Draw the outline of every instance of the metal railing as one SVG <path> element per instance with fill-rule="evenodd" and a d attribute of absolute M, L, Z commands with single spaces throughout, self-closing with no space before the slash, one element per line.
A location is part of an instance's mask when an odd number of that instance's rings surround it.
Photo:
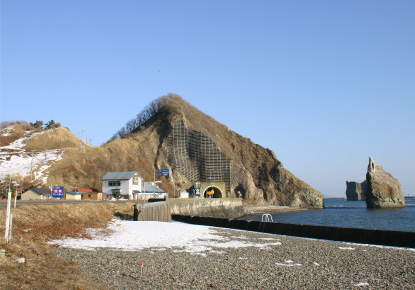
<path fill-rule="evenodd" d="M 272 218 L 271 214 L 267 213 L 268 214 L 263 214 L 262 217 L 262 222 L 273 222 L 273 218 Z"/>

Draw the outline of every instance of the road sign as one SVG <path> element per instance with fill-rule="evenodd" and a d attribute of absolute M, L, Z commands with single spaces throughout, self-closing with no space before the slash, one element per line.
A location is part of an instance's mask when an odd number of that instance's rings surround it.
<path fill-rule="evenodd" d="M 52 197 L 55 198 L 64 198 L 64 187 L 62 186 L 54 186 L 52 192 Z"/>
<path fill-rule="evenodd" d="M 169 176 L 169 169 L 161 169 L 159 170 L 158 171 L 158 176 Z"/>

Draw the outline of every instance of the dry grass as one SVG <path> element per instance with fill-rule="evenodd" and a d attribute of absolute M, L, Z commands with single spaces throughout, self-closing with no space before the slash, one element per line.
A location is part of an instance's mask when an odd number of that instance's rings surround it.
<path fill-rule="evenodd" d="M 74 147 L 81 147 L 81 140 L 74 135 L 70 130 L 64 127 L 59 127 L 52 130 L 47 130 L 41 135 L 34 136 L 33 138 L 28 141 L 25 149 L 28 151 L 41 151 L 53 149 L 60 149 Z M 82 141 L 83 146 L 90 147 L 83 142 Z"/>
<path fill-rule="evenodd" d="M 16 140 L 21 138 L 24 136 L 25 132 L 29 130 L 33 130 L 34 128 L 26 124 L 14 124 L 10 132 L 11 134 L 7 136 L 0 136 L 0 147 L 9 145 Z"/>
<path fill-rule="evenodd" d="M 110 220 L 117 214 L 133 215 L 133 203 L 80 203 L 82 204 L 68 205 L 62 204 L 58 205 L 26 206 L 19 207 L 13 210 L 13 237 L 9 243 L 5 244 L 3 239 L 5 232 L 5 209 L 0 210 L 0 233 L 2 240 L 0 244 L 0 249 L 6 249 L 6 258 L 0 256 L 0 289 L 104 289 L 104 285 L 98 285 L 78 278 L 79 270 L 75 263 L 61 260 L 51 254 L 52 246 L 47 244 L 49 240 L 73 236 L 86 236 L 85 229 L 90 228 L 105 228 Z M 15 260 L 23 256 L 27 263 L 19 264 Z"/>

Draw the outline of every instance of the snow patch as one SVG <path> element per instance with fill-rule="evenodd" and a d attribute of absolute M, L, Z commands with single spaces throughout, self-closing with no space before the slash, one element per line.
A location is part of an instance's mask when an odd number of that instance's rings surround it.
<path fill-rule="evenodd" d="M 115 220 L 109 226 L 110 234 L 98 231 L 92 232 L 91 239 L 81 238 L 67 238 L 63 240 L 54 240 L 49 243 L 59 245 L 66 248 L 93 250 L 97 248 L 111 248 L 121 250 L 135 251 L 145 249 L 150 249 L 153 251 L 171 249 L 176 252 L 184 252 L 197 254 L 212 253 L 219 254 L 224 252 L 214 249 L 219 248 L 225 249 L 230 248 L 253 247 L 265 249 L 271 246 L 277 246 L 282 244 L 280 242 L 268 243 L 257 243 L 244 240 L 239 241 L 223 236 L 212 227 L 188 224 L 177 222 L 168 223 L 164 222 L 144 221 L 137 222 L 133 221 L 123 221 Z"/>
<path fill-rule="evenodd" d="M 27 131 L 22 138 L 16 140 L 9 145 L 0 147 L 0 176 L 5 176 L 9 174 L 14 175 L 26 176 L 31 174 L 32 171 L 34 179 L 40 179 L 45 185 L 47 182 L 47 177 L 48 173 L 47 170 L 56 162 L 62 159 L 64 149 L 58 149 L 48 150 L 41 152 L 27 152 L 24 147 L 27 143 L 27 141 L 38 135 L 42 135 L 46 131 L 36 132 L 32 131 Z M 2 136 L 5 136 L 3 132 Z"/>

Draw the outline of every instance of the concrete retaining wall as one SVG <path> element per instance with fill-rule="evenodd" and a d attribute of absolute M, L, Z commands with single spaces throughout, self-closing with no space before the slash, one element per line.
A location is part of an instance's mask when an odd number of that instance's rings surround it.
<path fill-rule="evenodd" d="M 156 202 L 158 203 L 142 204 L 136 204 L 134 207 L 134 221 L 154 221 L 171 222 L 172 218 L 171 217 L 171 212 L 170 205 L 165 202 Z"/>
<path fill-rule="evenodd" d="M 322 226 L 279 223 L 239 220 L 234 220 L 219 218 L 179 215 L 172 215 L 173 220 L 194 224 L 204 225 L 244 230 L 268 233 L 311 238 L 358 243 L 402 247 L 415 248 L 415 232 L 410 232 L 366 229 Z"/>
<path fill-rule="evenodd" d="M 228 219 L 240 217 L 245 214 L 242 204 L 242 200 L 235 198 L 199 198 L 195 199 L 191 198 L 189 199 L 169 199 L 167 201 L 171 208 L 171 213 L 175 215 L 191 216 L 214 217 Z"/>

